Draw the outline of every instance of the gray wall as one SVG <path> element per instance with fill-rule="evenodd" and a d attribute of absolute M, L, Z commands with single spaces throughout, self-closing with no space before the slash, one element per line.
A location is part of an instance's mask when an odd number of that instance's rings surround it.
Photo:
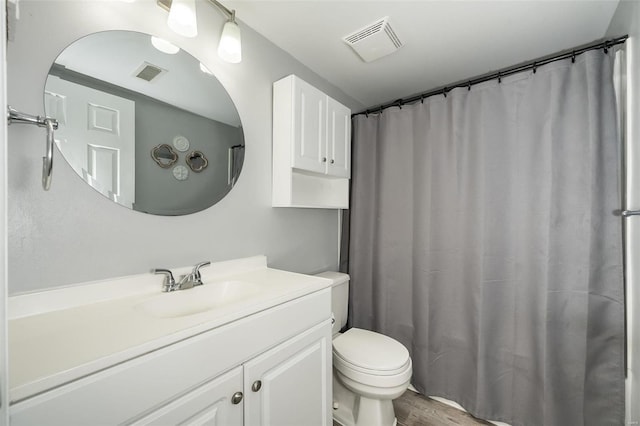
<path fill-rule="evenodd" d="M 30 126 L 10 126 L 8 138 L 8 237 L 9 293 L 13 294 L 105 278 L 146 272 L 153 267 L 177 267 L 208 259 L 215 261 L 266 253 L 271 267 L 303 272 L 311 272 L 337 267 L 338 247 L 338 214 L 335 210 L 277 209 L 271 207 L 271 139 L 272 83 L 293 72 L 356 111 L 363 107 L 243 24 L 243 63 L 234 65 L 223 62 L 216 57 L 216 46 L 224 19 L 216 9 L 198 1 L 199 37 L 188 40 L 172 33 L 166 26 L 167 13 L 155 5 L 155 1 L 120 2 L 114 1 L 30 1 L 21 3 L 21 15 L 14 41 L 8 44 L 7 84 L 9 105 L 30 113 L 43 113 L 43 89 L 48 69 L 60 51 L 73 41 L 92 32 L 116 29 L 141 31 L 168 39 L 201 60 L 219 78 L 235 102 L 244 126 L 246 149 L 243 171 L 237 185 L 224 199 L 209 209 L 187 216 L 171 217 L 153 216 L 129 210 L 113 203 L 87 186 L 57 154 L 51 191 L 44 192 L 40 185 L 41 158 L 44 151 L 44 131 Z"/>

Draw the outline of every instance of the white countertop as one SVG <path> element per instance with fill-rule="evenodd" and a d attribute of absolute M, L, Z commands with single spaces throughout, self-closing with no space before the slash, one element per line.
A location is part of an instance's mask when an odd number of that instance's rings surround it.
<path fill-rule="evenodd" d="M 222 280 L 235 280 L 258 284 L 265 288 L 256 294 L 228 305 L 192 315 L 172 318 L 156 318 L 135 308 L 138 303 L 161 293 L 162 277 L 149 274 L 47 292 L 13 297 L 9 299 L 10 322 L 9 329 L 10 401 L 15 402 L 121 362 L 280 304 L 329 287 L 332 282 L 322 278 L 267 268 L 264 256 L 214 264 L 209 270 L 202 268 L 204 286 L 213 285 Z"/>

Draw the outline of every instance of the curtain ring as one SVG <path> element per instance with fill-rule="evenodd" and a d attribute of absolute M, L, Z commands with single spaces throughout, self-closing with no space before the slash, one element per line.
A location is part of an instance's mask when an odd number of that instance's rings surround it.
<path fill-rule="evenodd" d="M 501 78 L 502 80 L 501 73 L 501 72 L 498 72 L 498 83 L 501 83 Z"/>
<path fill-rule="evenodd" d="M 467 86 L 469 92 L 471 89 L 471 81 L 468 81 Z"/>
<path fill-rule="evenodd" d="M 421 104 L 425 103 L 424 102 L 424 96 L 422 93 L 421 98 Z"/>
<path fill-rule="evenodd" d="M 447 87 L 444 87 L 443 90 L 443 94 L 444 98 L 447 98 L 447 89 L 448 91 Z"/>
<path fill-rule="evenodd" d="M 366 118 L 370 117 L 369 116 L 369 110 L 366 110 L 365 113 Z"/>
<path fill-rule="evenodd" d="M 608 54 L 608 43 L 606 40 L 604 43 L 604 53 L 607 54 Z"/>
<path fill-rule="evenodd" d="M 537 65 L 535 61 L 533 63 L 533 73 L 535 74 L 537 71 Z"/>
<path fill-rule="evenodd" d="M 400 111 L 402 108 L 402 100 L 400 99 L 396 101 L 396 106 L 399 107 Z"/>
<path fill-rule="evenodd" d="M 383 112 L 383 106 L 380 106 L 379 113 L 381 116 Z"/>
<path fill-rule="evenodd" d="M 572 63 L 575 63 L 576 57 L 575 49 L 574 51 L 573 49 L 571 59 Z"/>

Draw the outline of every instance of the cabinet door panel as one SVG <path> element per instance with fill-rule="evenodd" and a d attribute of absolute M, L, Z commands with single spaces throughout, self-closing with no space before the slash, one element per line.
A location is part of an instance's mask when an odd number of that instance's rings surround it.
<path fill-rule="evenodd" d="M 245 364 L 245 425 L 298 426 L 328 426 L 332 423 L 331 409 L 329 404 L 331 393 L 331 328 L 329 320 L 259 356 Z M 253 391 L 252 387 L 259 379 L 262 385 L 258 391 Z"/>
<path fill-rule="evenodd" d="M 243 403 L 231 404 L 231 398 L 234 393 L 242 390 L 243 383 L 242 376 L 242 367 L 238 367 L 205 384 L 157 410 L 130 424 L 134 426 L 149 426 L 178 425 L 201 426 L 243 426 Z"/>
<path fill-rule="evenodd" d="M 334 176 L 350 178 L 351 131 L 351 112 L 348 108 L 329 97 L 328 104 L 328 158 L 327 173 Z"/>
<path fill-rule="evenodd" d="M 294 149 L 292 163 L 292 167 L 320 173 L 326 172 L 326 95 L 303 81 L 296 79 L 294 83 L 294 111 L 295 117 L 293 121 L 294 143 Z"/>

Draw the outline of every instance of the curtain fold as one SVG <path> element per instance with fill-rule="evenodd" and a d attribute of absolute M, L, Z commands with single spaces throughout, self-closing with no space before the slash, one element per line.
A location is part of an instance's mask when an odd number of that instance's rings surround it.
<path fill-rule="evenodd" d="M 351 325 L 378 331 L 398 339 L 410 349 L 414 364 L 413 384 L 424 394 L 453 399 L 477 417 L 521 425 L 620 425 L 624 423 L 624 316 L 621 219 L 614 212 L 620 209 L 619 166 L 620 145 L 616 125 L 616 106 L 612 78 L 613 56 L 594 50 L 571 60 L 553 63 L 537 69 L 537 73 L 524 73 L 452 92 L 379 114 L 354 117 L 353 174 L 350 219 L 349 270 L 351 277 Z"/>

